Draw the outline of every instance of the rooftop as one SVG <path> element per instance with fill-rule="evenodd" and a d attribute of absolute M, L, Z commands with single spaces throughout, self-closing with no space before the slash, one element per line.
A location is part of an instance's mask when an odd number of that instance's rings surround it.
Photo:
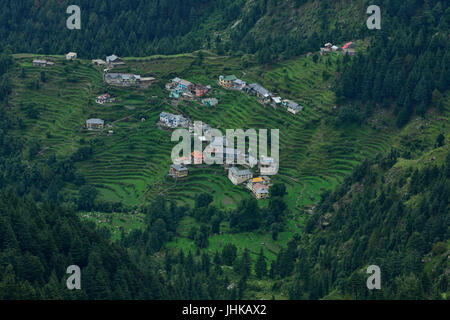
<path fill-rule="evenodd" d="M 104 124 L 104 120 L 96 118 L 92 118 L 85 121 L 87 122 L 85 123 L 90 124 L 99 124 L 103 125 Z"/>
<path fill-rule="evenodd" d="M 172 164 L 171 167 L 172 168 L 177 171 L 186 171 L 189 170 L 185 167 L 179 164 Z"/>
<path fill-rule="evenodd" d="M 234 75 L 228 75 L 226 76 L 221 76 L 223 81 L 232 81 L 237 80 L 236 76 Z"/>
<path fill-rule="evenodd" d="M 272 94 L 269 91 L 259 84 L 257 83 L 253 83 L 249 85 L 249 87 L 257 92 L 262 95 L 266 97 L 270 96 Z"/>
<path fill-rule="evenodd" d="M 231 167 L 230 170 L 231 174 L 235 176 L 242 176 L 251 175 L 252 173 L 247 169 L 241 170 L 236 167 Z"/>

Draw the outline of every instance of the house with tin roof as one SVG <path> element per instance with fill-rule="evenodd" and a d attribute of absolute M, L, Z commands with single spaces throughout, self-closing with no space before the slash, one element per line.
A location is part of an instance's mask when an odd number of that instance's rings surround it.
<path fill-rule="evenodd" d="M 264 101 L 268 101 L 272 95 L 269 90 L 268 90 L 259 84 L 257 83 L 251 83 L 253 84 L 249 84 L 246 89 L 249 95 L 256 95 L 260 100 Z"/>
<path fill-rule="evenodd" d="M 260 183 L 253 183 L 252 191 L 256 199 L 264 199 L 269 197 L 269 190 L 268 186 L 264 185 Z"/>
<path fill-rule="evenodd" d="M 179 178 L 186 177 L 188 174 L 188 168 L 187 168 L 180 164 L 172 164 L 168 173 L 168 175 L 174 178 Z"/>
<path fill-rule="evenodd" d="M 107 56 L 106 59 L 106 63 L 109 67 L 113 68 L 112 67 L 123 65 L 125 64 L 123 60 L 119 57 L 114 54 L 113 55 Z"/>
<path fill-rule="evenodd" d="M 219 77 L 219 84 L 224 87 L 227 88 L 231 88 L 233 85 L 233 81 L 237 80 L 236 76 L 234 75 L 229 75 L 225 76 L 221 75 Z"/>
<path fill-rule="evenodd" d="M 33 66 L 45 67 L 49 66 L 53 66 L 54 64 L 55 63 L 50 61 L 39 59 L 34 59 L 32 62 Z"/>
<path fill-rule="evenodd" d="M 86 119 L 86 128 L 89 130 L 94 130 L 103 129 L 104 127 L 104 120 L 97 118 Z"/>
<path fill-rule="evenodd" d="M 188 127 L 189 125 L 189 120 L 181 115 L 177 115 L 165 112 L 161 112 L 159 118 L 159 122 L 163 125 L 170 128 L 183 127 Z"/>
<path fill-rule="evenodd" d="M 228 177 L 231 182 L 235 185 L 237 185 L 243 183 L 248 180 L 252 178 L 253 176 L 252 172 L 250 170 L 246 169 L 241 170 L 236 167 L 231 167 L 228 172 Z"/>
<path fill-rule="evenodd" d="M 295 102 L 291 100 L 286 99 L 282 101 L 282 105 L 286 107 L 288 109 L 286 110 L 292 113 L 292 114 L 296 114 L 301 111 L 303 110 L 303 106 L 302 106 Z"/>

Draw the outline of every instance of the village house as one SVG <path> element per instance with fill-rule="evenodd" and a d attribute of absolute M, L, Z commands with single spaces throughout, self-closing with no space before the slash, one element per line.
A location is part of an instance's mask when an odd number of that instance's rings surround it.
<path fill-rule="evenodd" d="M 248 85 L 247 90 L 248 94 L 252 95 L 256 95 L 260 100 L 265 101 L 269 100 L 272 95 L 270 92 L 259 84 L 257 83 L 253 83 Z"/>
<path fill-rule="evenodd" d="M 225 76 L 220 75 L 219 78 L 219 84 L 224 87 L 227 88 L 231 88 L 233 85 L 233 81 L 237 80 L 236 76 L 235 75 L 231 75 Z"/>
<path fill-rule="evenodd" d="M 285 99 L 287 100 L 283 100 L 282 103 L 283 106 L 287 107 L 287 110 L 293 114 L 297 114 L 299 112 L 303 110 L 303 106 L 302 106 L 295 102 L 291 100 Z"/>
<path fill-rule="evenodd" d="M 172 164 L 170 168 L 170 170 L 168 174 L 174 178 L 179 178 L 186 177 L 188 174 L 188 169 L 182 165 L 178 164 Z"/>
<path fill-rule="evenodd" d="M 278 170 L 278 164 L 273 158 L 264 156 L 261 156 L 259 163 L 260 174 L 263 175 L 273 175 L 277 174 Z"/>
<path fill-rule="evenodd" d="M 264 199 L 269 197 L 269 190 L 268 186 L 264 185 L 260 183 L 253 183 L 252 190 L 253 193 L 257 200 L 258 199 Z"/>
<path fill-rule="evenodd" d="M 107 56 L 106 59 L 106 64 L 111 68 L 117 66 L 123 65 L 125 64 L 122 59 L 114 54 L 113 55 Z"/>
<path fill-rule="evenodd" d="M 207 99 L 202 99 L 202 104 L 203 104 L 210 107 L 216 106 L 218 103 L 219 102 L 218 99 L 214 98 L 205 98 Z"/>
<path fill-rule="evenodd" d="M 329 42 L 325 44 L 324 47 L 320 48 L 320 52 L 323 56 L 327 54 L 328 53 L 333 51 L 333 45 Z"/>
<path fill-rule="evenodd" d="M 329 50 L 331 49 L 325 48 L 320 48 L 320 53 L 323 57 L 324 56 L 331 51 Z"/>
<path fill-rule="evenodd" d="M 282 98 L 278 96 L 276 97 L 271 97 L 272 103 L 274 106 L 278 106 L 282 104 Z"/>
<path fill-rule="evenodd" d="M 96 101 L 97 104 L 102 104 L 102 105 L 106 103 L 110 103 L 114 101 L 115 99 L 110 94 L 106 93 L 97 97 L 95 101 Z"/>
<path fill-rule="evenodd" d="M 104 78 L 106 82 L 107 83 L 111 85 L 128 86 L 136 85 L 141 83 L 141 76 L 139 75 L 124 73 L 106 73 L 104 77 Z"/>
<path fill-rule="evenodd" d="M 66 60 L 73 60 L 77 59 L 77 53 L 73 52 L 70 52 L 66 54 Z"/>
<path fill-rule="evenodd" d="M 104 120 L 96 118 L 93 118 L 86 120 L 86 128 L 89 130 L 103 129 L 104 127 Z"/>
<path fill-rule="evenodd" d="M 183 93 L 183 91 L 181 89 L 177 88 L 175 89 L 174 89 L 170 92 L 169 97 L 172 98 L 177 99 L 181 97 Z"/>
<path fill-rule="evenodd" d="M 247 85 L 246 82 L 240 79 L 235 79 L 237 80 L 232 81 L 232 86 L 234 89 L 243 90 L 246 86 Z"/>
<path fill-rule="evenodd" d="M 105 65 L 106 63 L 104 60 L 100 59 L 93 59 L 92 62 L 93 65 Z"/>
<path fill-rule="evenodd" d="M 34 59 L 32 62 L 33 66 L 45 67 L 49 66 L 53 66 L 54 64 L 55 63 L 50 61 L 38 59 Z"/>
<path fill-rule="evenodd" d="M 166 126 L 171 128 L 182 127 L 188 127 L 189 125 L 189 120 L 186 118 L 180 115 L 170 114 L 172 113 L 161 112 L 159 119 L 160 123 Z"/>
<path fill-rule="evenodd" d="M 339 47 L 330 43 L 327 43 L 323 46 L 325 47 L 320 48 L 320 51 L 321 55 L 325 55 L 330 52 L 336 52 L 341 50 Z M 344 52 L 351 48 L 347 47 L 354 44 L 351 42 L 348 43 L 342 47 L 343 54 Z M 351 55 L 353 55 L 352 53 Z"/>
<path fill-rule="evenodd" d="M 184 79 L 182 79 L 177 77 L 173 79 L 172 80 L 172 86 L 179 89 L 183 92 L 187 92 L 192 90 L 194 88 L 194 84 Z"/>
<path fill-rule="evenodd" d="M 231 167 L 228 172 L 228 177 L 231 182 L 235 185 L 237 185 L 242 183 L 252 178 L 253 175 L 251 171 L 247 169 L 241 170 L 236 167 Z"/>
<path fill-rule="evenodd" d="M 260 176 L 258 177 L 253 178 L 249 180 L 248 181 L 246 186 L 252 193 L 254 189 L 253 187 L 256 183 L 260 184 L 269 188 L 270 182 L 270 178 L 267 176 Z"/>
<path fill-rule="evenodd" d="M 208 92 L 210 88 L 209 86 L 205 86 L 201 84 L 195 84 L 194 87 L 195 96 L 200 97 L 202 96 Z"/>

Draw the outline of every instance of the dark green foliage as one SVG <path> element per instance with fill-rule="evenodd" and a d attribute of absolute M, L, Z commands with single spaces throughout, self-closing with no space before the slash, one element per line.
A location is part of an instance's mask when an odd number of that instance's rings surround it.
<path fill-rule="evenodd" d="M 344 58 L 342 65 L 342 73 L 338 78 L 335 91 L 338 103 L 343 101 L 354 100 L 359 101 L 351 110 L 358 114 L 358 104 L 366 104 L 369 109 L 373 109 L 377 106 L 386 107 L 395 106 L 394 111 L 397 126 L 402 127 L 406 124 L 414 113 L 424 116 L 430 106 L 438 106 L 442 96 L 441 92 L 447 90 L 450 84 L 449 68 L 450 64 L 449 44 L 445 38 L 445 34 L 449 28 L 449 3 L 445 1 L 438 1 L 428 4 L 411 0 L 399 8 L 394 1 L 383 1 L 383 25 L 382 30 L 376 31 L 376 35 L 368 49 L 367 53 L 359 55 L 350 62 Z M 358 123 L 362 120 L 358 117 L 351 117 L 351 111 L 344 108 L 341 113 L 342 122 L 351 122 Z"/>
<path fill-rule="evenodd" d="M 246 199 L 239 203 L 238 208 L 232 214 L 230 221 L 230 227 L 238 229 L 242 231 L 250 231 L 258 228 L 260 224 L 260 210 L 256 199 Z"/>
<path fill-rule="evenodd" d="M 262 247 L 261 249 L 258 258 L 255 264 L 255 273 L 257 277 L 257 278 L 261 279 L 262 277 L 266 276 L 267 272 L 267 266 L 264 254 Z"/>
<path fill-rule="evenodd" d="M 116 291 L 121 290 L 121 298 L 126 299 L 147 297 L 151 299 L 159 297 L 158 283 L 154 281 L 151 273 L 145 274 L 136 268 L 130 261 L 125 251 L 116 245 L 111 245 L 97 235 L 95 231 L 80 222 L 73 211 L 48 203 L 38 206 L 29 198 L 19 198 L 10 193 L 0 192 L 0 299 L 94 299 L 117 298 Z M 74 263 L 81 268 L 82 276 L 82 289 L 71 291 L 66 288 L 64 279 L 67 279 L 66 268 Z"/>
<path fill-rule="evenodd" d="M 234 262 L 237 256 L 237 249 L 235 245 L 230 243 L 227 243 L 224 247 L 222 251 L 222 262 L 226 265 L 227 265 L 231 266 Z"/>
<path fill-rule="evenodd" d="M 365 162 L 333 193 L 325 194 L 314 213 L 307 221 L 305 232 L 311 234 L 298 241 L 291 241 L 286 250 L 281 250 L 270 271 L 271 276 L 289 277 L 295 275 L 289 290 L 290 298 L 299 299 L 307 293 L 311 299 L 322 298 L 331 292 L 332 288 L 337 289 L 343 295 L 348 295 L 355 299 L 440 299 L 442 293 L 448 292 L 448 281 L 444 273 L 446 261 L 444 242 L 448 240 L 450 227 L 448 218 L 450 191 L 450 153 L 443 166 L 438 167 L 431 164 L 423 169 L 414 171 L 406 170 L 397 173 L 393 181 L 383 183 L 384 175 L 397 162 L 398 152 L 393 150 L 385 157 Z M 371 264 L 379 265 L 382 273 L 382 291 L 367 290 L 365 268 Z M 424 266 L 431 256 L 435 257 L 434 271 Z M 326 214 L 330 214 L 329 225 L 325 227 L 322 223 Z M 342 201 L 342 195 L 349 193 L 349 202 Z M 362 190 L 355 191 L 354 185 L 364 186 Z M 411 205 L 411 199 L 416 199 L 416 205 Z"/>

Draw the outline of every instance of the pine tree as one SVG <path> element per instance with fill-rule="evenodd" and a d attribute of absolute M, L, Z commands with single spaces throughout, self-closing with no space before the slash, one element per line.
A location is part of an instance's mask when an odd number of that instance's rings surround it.
<path fill-rule="evenodd" d="M 255 272 L 258 279 L 260 279 L 265 276 L 266 276 L 267 272 L 267 265 L 265 259 L 264 252 L 263 254 L 263 250 L 261 247 L 260 252 L 258 258 L 255 264 Z"/>

